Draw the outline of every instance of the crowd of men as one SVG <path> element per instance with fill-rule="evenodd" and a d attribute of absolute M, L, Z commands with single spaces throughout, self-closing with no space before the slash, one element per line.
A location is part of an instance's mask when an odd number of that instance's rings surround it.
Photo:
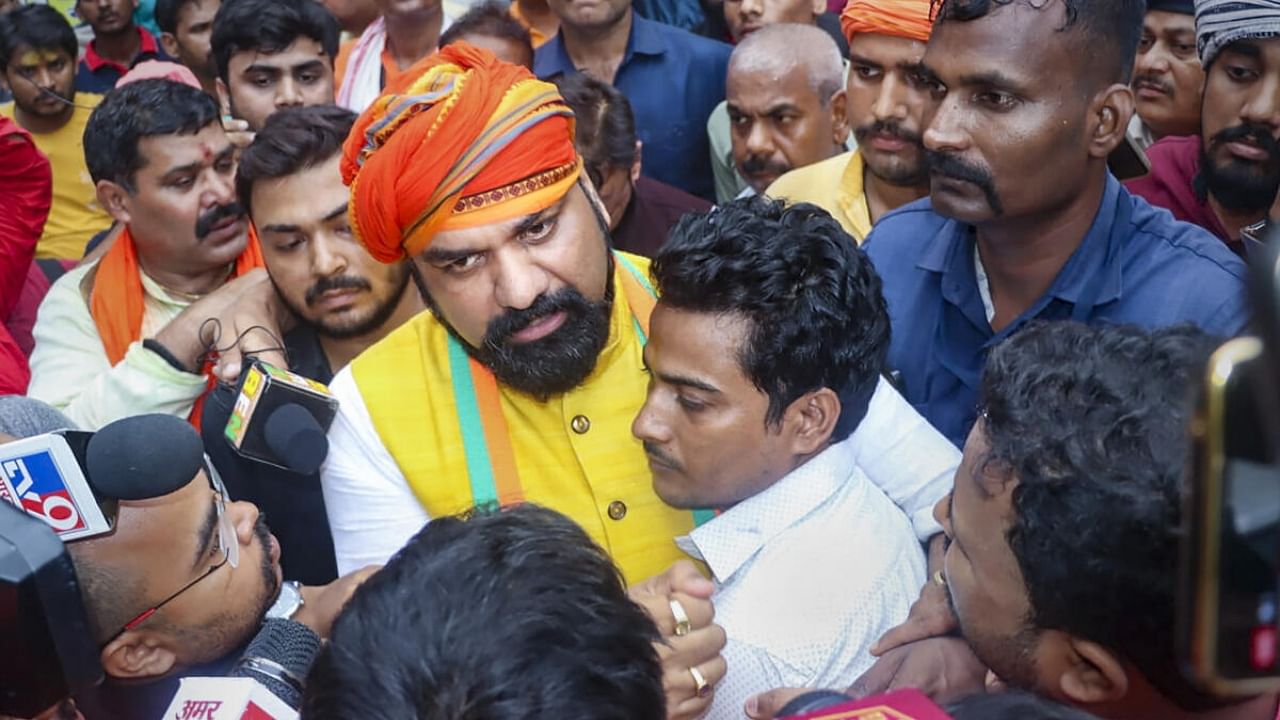
<path fill-rule="evenodd" d="M 1247 331 L 1246 260 L 1271 219 L 1280 184 L 1280 2 L 1272 0 L 677 0 L 79 0 L 69 3 L 0 2 L 0 79 L 13 100 L 0 106 L 0 396 L 0 442 L 72 428 L 92 431 L 133 470 L 165 479 L 149 497 L 120 497 L 112 533 L 68 544 L 106 679 L 41 717 L 159 718 L 183 676 L 235 674 L 256 679 L 309 717 L 770 719 L 804 688 L 864 695 L 915 687 L 956 718 L 1276 720 L 1280 696 L 1220 699 L 1185 677 L 1174 646 L 1174 603 L 1190 389 L 1219 341 Z M 336 404 L 324 454 L 304 469 L 247 455 L 227 441 L 243 377 L 265 363 L 326 386 Z M 292 668 L 257 640 L 286 632 L 308 661 Z M 107 472 L 91 452 L 84 473 Z"/>

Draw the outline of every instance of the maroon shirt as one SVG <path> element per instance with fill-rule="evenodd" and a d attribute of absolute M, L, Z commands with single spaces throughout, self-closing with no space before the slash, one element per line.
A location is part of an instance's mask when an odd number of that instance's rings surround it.
<path fill-rule="evenodd" d="M 1242 252 L 1238 242 L 1234 242 L 1209 204 L 1206 193 L 1197 190 L 1197 179 L 1200 171 L 1201 141 L 1198 136 L 1164 137 L 1146 150 L 1151 167 L 1148 175 L 1123 183 L 1130 192 L 1143 198 L 1153 205 L 1170 211 L 1176 219 L 1200 226 L 1219 238 L 1234 252 Z"/>
<path fill-rule="evenodd" d="M 691 212 L 705 212 L 713 206 L 706 200 L 642 175 L 636 182 L 632 198 L 618 225 L 611 233 L 615 249 L 651 258 L 665 242 L 670 231 L 684 214 Z"/>

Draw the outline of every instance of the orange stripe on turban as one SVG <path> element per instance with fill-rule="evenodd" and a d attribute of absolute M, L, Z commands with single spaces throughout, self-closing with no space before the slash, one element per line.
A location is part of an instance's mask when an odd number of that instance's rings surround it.
<path fill-rule="evenodd" d="M 840 18 L 841 27 L 846 39 L 851 40 L 858 33 L 870 33 L 901 37 L 927 43 L 932 29 L 931 0 L 849 0 Z"/>
<path fill-rule="evenodd" d="M 498 61 L 492 53 L 461 42 L 450 45 L 419 62 L 360 116 L 345 144 L 341 171 L 351 191 L 349 213 L 355 233 L 374 258 L 389 263 L 423 251 L 439 231 L 484 225 L 538 212 L 562 198 L 579 176 L 580 164 L 574 145 L 574 118 L 553 84 L 537 80 L 527 69 Z"/>

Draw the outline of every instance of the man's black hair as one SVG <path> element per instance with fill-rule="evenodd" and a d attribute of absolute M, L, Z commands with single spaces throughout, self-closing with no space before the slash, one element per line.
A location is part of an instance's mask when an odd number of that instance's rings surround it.
<path fill-rule="evenodd" d="M 87 167 L 94 183 L 104 180 L 114 181 L 133 193 L 135 173 L 147 163 L 138 150 L 140 140 L 147 137 L 169 135 L 193 135 L 219 120 L 217 101 L 201 90 L 181 83 L 163 79 L 150 79 L 129 84 L 108 93 L 91 115 L 84 132 L 83 145 Z"/>
<path fill-rule="evenodd" d="M 79 48 L 74 30 L 65 17 L 55 9 L 45 5 L 24 5 L 0 15 L 0 73 L 6 73 L 14 55 L 20 48 L 27 47 L 36 50 L 62 50 L 67 54 L 73 64 L 77 61 Z"/>
<path fill-rule="evenodd" d="M 332 105 L 288 108 L 278 111 L 269 117 L 250 145 L 241 155 L 237 171 L 236 184 L 239 201 L 246 211 L 251 212 L 251 198 L 254 182 L 289 176 L 323 163 L 339 153 L 356 119 L 356 115 L 347 109 Z"/>
<path fill-rule="evenodd" d="M 228 67 L 232 56 L 238 52 L 255 51 L 269 54 L 282 51 L 302 36 L 319 42 L 332 65 L 339 49 L 340 28 L 338 22 L 322 3 L 312 0 L 224 0 L 215 17 L 211 37 L 211 53 L 219 79 L 228 82 Z"/>
<path fill-rule="evenodd" d="M 673 230 L 668 241 L 657 254 L 651 268 L 662 304 L 690 312 L 740 315 L 753 326 L 737 355 L 744 374 L 770 399 L 765 425 L 778 424 L 790 404 L 806 393 L 825 387 L 837 393 L 843 407 L 831 440 L 842 441 L 855 430 L 885 366 L 890 337 L 890 324 L 880 279 L 866 254 L 826 211 L 807 203 L 786 206 L 783 202 L 757 197 L 732 202 L 707 213 L 685 215 Z"/>
<path fill-rule="evenodd" d="M 154 15 L 156 24 L 162 32 L 173 34 L 177 33 L 178 17 L 182 9 L 188 5 L 206 0 L 156 0 Z"/>
<path fill-rule="evenodd" d="M 496 0 L 487 0 L 474 6 L 450 25 L 440 38 L 438 47 L 444 47 L 457 41 L 467 34 L 511 40 L 527 49 L 531 58 L 534 51 L 529 31 L 512 17 L 507 4 Z"/>
<path fill-rule="evenodd" d="M 1175 601 L 1178 566 L 1181 485 L 1188 446 L 1186 437 L 1193 377 L 1201 371 L 1214 343 L 1190 325 L 1148 332 L 1132 327 L 1088 327 L 1077 323 L 1059 322 L 1031 325 L 991 351 L 981 386 L 982 429 L 990 448 L 980 466 L 1017 481 L 1012 494 L 1013 517 L 1006 536 L 1024 578 L 1031 609 L 1028 621 L 1032 632 L 1057 630 L 1104 645 L 1134 666 L 1164 696 L 1188 710 L 1203 709 L 1204 702 L 1181 673 L 1174 645 Z"/>
<path fill-rule="evenodd" d="M 1008 691 L 995 693 L 979 692 L 949 705 L 944 709 L 953 720 L 1098 720 L 1095 716 L 1077 708 L 1060 704 L 1027 692 Z"/>
<path fill-rule="evenodd" d="M 1107 82 L 1128 84 L 1131 79 L 1146 10 L 1146 0 L 931 0 L 935 24 L 972 21 L 985 17 L 997 9 L 1016 3 L 1042 10 L 1060 2 L 1064 7 L 1066 19 L 1061 31 L 1079 33 L 1081 42 L 1077 43 L 1081 67 L 1098 66 L 1112 70 L 1106 76 Z"/>
<path fill-rule="evenodd" d="M 661 667 L 653 644 L 659 635 L 650 617 L 628 598 L 621 575 L 604 552 L 574 522 L 556 512 L 531 504 L 500 511 L 479 510 L 467 518 L 444 517 L 430 522 L 376 574 L 360 587 L 335 623 L 328 643 L 315 661 L 307 681 L 301 716 L 313 720 L 375 716 L 432 720 L 486 720 L 494 718 L 590 718 L 594 720 L 661 720 L 666 717 Z"/>
<path fill-rule="evenodd" d="M 606 172 L 611 169 L 630 170 L 637 157 L 635 120 L 629 100 L 613 86 L 583 73 L 562 74 L 553 80 L 565 101 L 573 111 L 576 119 L 575 142 L 589 176 L 597 189 L 602 185 Z"/>

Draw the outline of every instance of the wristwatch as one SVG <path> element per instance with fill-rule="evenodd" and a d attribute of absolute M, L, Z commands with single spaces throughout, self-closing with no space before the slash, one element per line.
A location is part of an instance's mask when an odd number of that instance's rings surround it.
<path fill-rule="evenodd" d="M 296 581 L 286 581 L 282 583 L 278 597 L 265 614 L 266 619 L 292 619 L 303 606 L 304 601 L 300 591 L 300 584 Z"/>

